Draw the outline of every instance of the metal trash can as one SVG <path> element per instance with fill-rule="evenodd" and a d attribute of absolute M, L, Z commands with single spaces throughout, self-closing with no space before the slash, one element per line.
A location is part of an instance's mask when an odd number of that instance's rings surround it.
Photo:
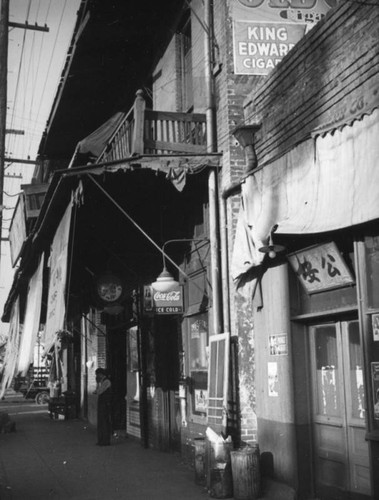
<path fill-rule="evenodd" d="M 260 454 L 258 444 L 254 444 L 231 452 L 231 459 L 232 473 L 234 488 L 234 500 L 255 500 L 259 498 L 261 485 L 260 476 Z"/>
<path fill-rule="evenodd" d="M 195 455 L 195 483 L 201 485 L 206 485 L 206 442 L 205 438 L 201 437 L 194 439 Z"/>
<path fill-rule="evenodd" d="M 214 498 L 231 498 L 233 495 L 233 483 L 231 465 L 231 451 L 233 448 L 233 442 L 215 442 L 209 441 L 209 460 L 208 464 L 209 468 L 207 472 L 208 478 L 207 482 L 210 496 Z"/>

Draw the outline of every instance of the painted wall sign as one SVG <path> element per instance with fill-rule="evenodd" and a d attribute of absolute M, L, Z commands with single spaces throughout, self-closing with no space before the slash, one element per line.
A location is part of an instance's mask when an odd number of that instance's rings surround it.
<path fill-rule="evenodd" d="M 275 335 L 270 335 L 269 338 L 269 350 L 270 355 L 276 356 L 279 355 L 288 355 L 288 339 L 287 334 L 279 334 Z"/>
<path fill-rule="evenodd" d="M 236 74 L 267 75 L 282 59 L 304 35 L 307 31 L 323 18 L 329 9 L 336 4 L 338 0 L 234 0 L 232 8 L 234 41 L 234 66 Z"/>
<path fill-rule="evenodd" d="M 306 291 L 310 294 L 324 291 L 350 285 L 354 283 L 354 279 L 349 269 L 343 259 L 335 243 L 331 242 L 313 246 L 289 255 L 287 257 L 292 267 Z"/>

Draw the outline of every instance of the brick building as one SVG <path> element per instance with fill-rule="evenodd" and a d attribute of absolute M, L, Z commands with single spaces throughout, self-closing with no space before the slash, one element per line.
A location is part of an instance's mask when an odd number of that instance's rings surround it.
<path fill-rule="evenodd" d="M 132 47 L 120 29 L 117 57 L 128 54 L 130 65 L 123 75 L 126 82 L 140 58 L 145 64 L 135 87 L 120 88 L 120 74 L 111 71 L 100 98 L 94 81 L 75 88 L 74 70 L 88 65 L 88 48 L 98 48 L 93 33 L 101 37 L 102 13 L 100 5 L 83 3 L 82 21 L 88 11 L 92 20 L 75 41 L 78 52 L 73 54 L 40 151 L 41 166 L 36 171 L 36 183 L 49 185 L 42 208 L 21 257 L 22 275 L 32 277 L 39 255 L 51 256 L 67 206 L 72 206 L 67 270 L 62 327 L 70 334 L 58 355 L 62 361 L 64 389 L 76 393 L 80 415 L 95 424 L 94 370 L 99 366 L 109 368 L 114 386 L 114 428 L 159 449 L 180 451 L 185 460 L 193 461 L 195 438 L 204 437 L 208 426 L 233 438 L 234 445 L 259 443 L 263 473 L 289 485 L 299 498 L 372 498 L 378 490 L 374 473 L 379 453 L 376 446 L 378 421 L 372 396 L 377 387 L 378 354 L 372 327 L 377 316 L 376 270 L 378 204 L 375 193 L 377 146 L 373 136 L 377 128 L 378 46 L 378 7 L 367 2 L 289 2 L 207 1 L 195 0 L 181 4 L 163 28 L 162 38 L 147 58 L 142 39 Z M 16 296 L 25 296 L 25 282 L 17 276 L 4 315 L 9 318 Z M 49 304 L 41 317 L 50 346 L 56 345 L 56 331 L 48 325 Z M 45 297 L 51 302 L 51 284 L 46 276 Z"/>

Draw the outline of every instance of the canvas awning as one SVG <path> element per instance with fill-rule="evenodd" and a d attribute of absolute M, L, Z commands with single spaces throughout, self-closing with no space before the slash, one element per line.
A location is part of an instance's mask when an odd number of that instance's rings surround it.
<path fill-rule="evenodd" d="M 302 143 L 280 158 L 250 175 L 241 186 L 242 202 L 237 227 L 232 262 L 232 275 L 235 280 L 251 268 L 260 264 L 265 256 L 257 249 L 266 244 L 273 227 L 277 225 L 276 232 L 284 234 L 305 234 L 325 232 L 349 227 L 379 218 L 379 199 L 378 195 L 379 177 L 379 112 L 377 109 L 350 125 L 328 131 L 319 132 L 312 138 Z"/>
<path fill-rule="evenodd" d="M 125 112 L 117 112 L 109 119 L 93 132 L 88 136 L 79 142 L 75 151 L 79 154 L 87 154 L 93 157 L 98 157 L 101 153 L 107 144 L 109 139 L 117 128 L 125 116 Z"/>
<path fill-rule="evenodd" d="M 65 298 L 66 290 L 67 273 L 68 251 L 71 218 L 72 206 L 72 202 L 70 201 L 56 231 L 52 244 L 49 264 L 50 270 L 50 275 L 48 293 L 47 311 L 44 342 L 45 352 L 49 352 L 55 343 L 57 333 L 64 329 L 65 324 L 66 302 Z"/>
<path fill-rule="evenodd" d="M 9 330 L 3 370 L 0 386 L 0 399 L 2 398 L 6 390 L 10 385 L 15 374 L 18 359 L 19 337 L 20 326 L 19 319 L 19 297 L 17 297 L 12 305 Z"/>
<path fill-rule="evenodd" d="M 29 283 L 27 295 L 27 301 L 25 315 L 23 322 L 23 326 L 19 350 L 18 361 L 18 366 L 17 370 L 22 376 L 26 376 L 29 367 L 33 360 L 34 350 L 39 329 L 41 309 L 43 282 L 43 274 L 44 254 L 42 254 L 37 268 Z"/>

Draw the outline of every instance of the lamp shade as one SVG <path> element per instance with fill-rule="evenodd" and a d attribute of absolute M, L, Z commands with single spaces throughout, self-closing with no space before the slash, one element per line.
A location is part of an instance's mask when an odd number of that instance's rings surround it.
<path fill-rule="evenodd" d="M 175 281 L 173 277 L 169 271 L 168 272 L 166 268 L 164 268 L 160 275 L 157 277 L 156 281 L 152 283 L 152 286 L 154 290 L 161 292 L 166 292 L 178 286 L 179 286 L 179 282 Z"/>

